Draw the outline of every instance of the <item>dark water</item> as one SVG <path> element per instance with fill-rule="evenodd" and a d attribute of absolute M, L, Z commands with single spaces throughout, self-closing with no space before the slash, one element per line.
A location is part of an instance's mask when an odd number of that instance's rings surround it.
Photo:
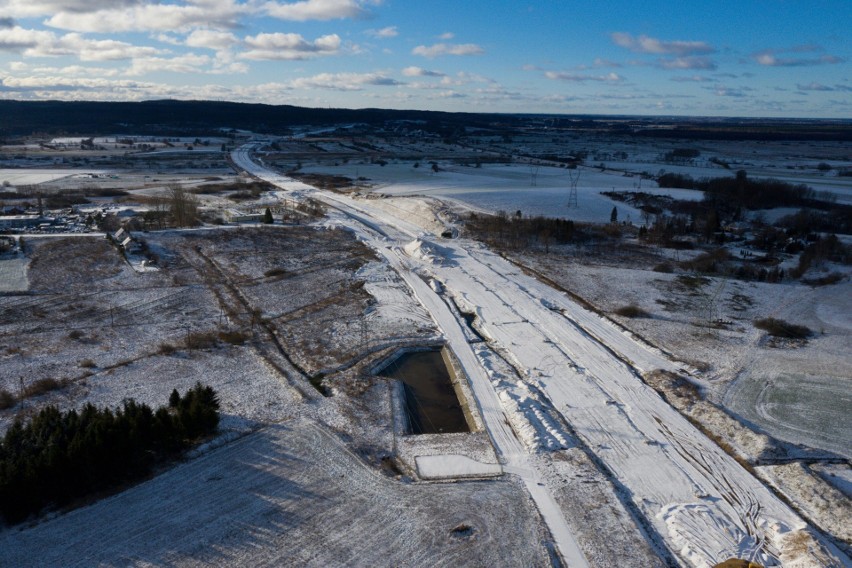
<path fill-rule="evenodd" d="M 430 351 L 405 353 L 381 371 L 380 375 L 397 379 L 403 382 L 405 410 L 408 416 L 413 434 L 468 432 L 469 430 L 463 411 L 452 385 L 450 377 L 440 351 Z"/>

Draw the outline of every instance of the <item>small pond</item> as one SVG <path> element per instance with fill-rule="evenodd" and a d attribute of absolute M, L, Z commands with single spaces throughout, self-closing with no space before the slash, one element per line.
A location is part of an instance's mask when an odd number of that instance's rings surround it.
<path fill-rule="evenodd" d="M 453 386 L 451 376 L 440 350 L 406 352 L 388 364 L 380 371 L 379 375 L 400 380 L 403 384 L 404 398 L 404 406 L 410 426 L 410 433 L 415 434 L 466 432 L 470 431 L 463 409 Z"/>

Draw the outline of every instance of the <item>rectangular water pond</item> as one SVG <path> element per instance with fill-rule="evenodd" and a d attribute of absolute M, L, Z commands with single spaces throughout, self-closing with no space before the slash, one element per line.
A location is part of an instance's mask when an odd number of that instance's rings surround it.
<path fill-rule="evenodd" d="M 441 350 L 429 350 L 425 351 L 412 351 L 404 353 L 384 367 L 378 374 L 383 376 L 400 380 L 403 384 L 404 398 L 403 404 L 412 434 L 424 434 L 469 432 L 470 428 L 452 382 L 452 378 L 443 357 Z"/>

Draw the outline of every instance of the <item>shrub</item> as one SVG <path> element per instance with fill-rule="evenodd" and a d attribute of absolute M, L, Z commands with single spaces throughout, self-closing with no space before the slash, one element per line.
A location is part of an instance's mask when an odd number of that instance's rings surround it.
<path fill-rule="evenodd" d="M 248 338 L 248 334 L 236 330 L 231 331 L 225 331 L 218 334 L 219 339 L 224 342 L 228 343 L 232 345 L 243 345 Z"/>
<path fill-rule="evenodd" d="M 71 339 L 77 340 L 81 339 L 84 335 L 82 331 L 78 330 L 72 330 L 67 336 Z"/>
<path fill-rule="evenodd" d="M 85 359 L 81 361 L 80 360 L 79 366 L 83 368 L 94 368 L 97 366 L 93 360 L 89 359 Z"/>
<path fill-rule="evenodd" d="M 283 276 L 287 274 L 287 272 L 284 268 L 275 268 L 268 270 L 264 273 L 265 277 L 270 277 Z"/>
<path fill-rule="evenodd" d="M 654 266 L 652 270 L 655 272 L 666 273 L 674 273 L 674 267 L 671 263 L 667 262 L 663 262 Z"/>
<path fill-rule="evenodd" d="M 616 314 L 624 317 L 635 318 L 639 318 L 650 317 L 649 313 L 638 306 L 634 304 L 630 304 L 618 308 L 613 312 Z"/>
<path fill-rule="evenodd" d="M 35 381 L 25 388 L 25 396 L 38 396 L 58 389 L 64 386 L 62 382 L 52 378 L 43 378 Z"/>
<path fill-rule="evenodd" d="M 217 334 L 213 332 L 194 332 L 187 335 L 185 342 L 185 347 L 188 349 L 195 350 L 208 349 L 216 346 L 218 339 Z"/>
<path fill-rule="evenodd" d="M 7 390 L 3 389 L 0 389 L 0 410 L 4 410 L 12 407 L 16 403 L 16 399 L 14 395 Z"/>
<path fill-rule="evenodd" d="M 772 318 L 765 318 L 754 321 L 754 326 L 765 331 L 771 335 L 777 337 L 795 339 L 805 339 L 811 335 L 811 330 L 805 326 L 792 324 L 780 319 Z"/>
<path fill-rule="evenodd" d="M 161 343 L 159 346 L 159 353 L 163 355 L 169 355 L 173 354 L 176 350 L 174 346 L 168 343 Z"/>
<path fill-rule="evenodd" d="M 681 266 L 685 269 L 692 270 L 702 273 L 714 273 L 720 270 L 729 257 L 727 250 L 723 248 L 720 248 L 715 250 L 703 253 L 690 260 L 681 262 Z"/>

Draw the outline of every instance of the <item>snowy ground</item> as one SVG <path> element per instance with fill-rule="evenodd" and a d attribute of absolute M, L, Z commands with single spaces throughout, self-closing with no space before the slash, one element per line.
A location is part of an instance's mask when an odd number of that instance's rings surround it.
<path fill-rule="evenodd" d="M 41 184 L 74 176 L 81 176 L 84 178 L 88 178 L 90 174 L 100 174 L 105 173 L 101 170 L 95 169 L 86 170 L 74 169 L 0 169 L 0 184 L 4 184 L 8 182 L 10 186 L 17 187 Z"/>
<path fill-rule="evenodd" d="M 522 274 L 508 262 L 473 243 L 414 241 L 403 248 L 404 240 L 420 236 L 421 230 L 387 212 L 334 195 L 322 194 L 322 198 L 344 211 L 359 226 L 397 240 L 396 256 L 382 252 L 402 275 L 415 269 L 440 282 L 447 294 L 476 313 L 479 328 L 493 346 L 501 350 L 524 380 L 543 392 L 552 410 L 563 418 L 631 496 L 632 503 L 662 538 L 671 552 L 689 565 L 708 566 L 730 557 L 747 557 L 767 565 L 814 566 L 847 560 L 830 560 L 831 552 L 819 546 L 801 547 L 802 539 L 810 540 L 804 521 L 731 458 L 710 441 L 640 380 L 636 373 L 660 368 L 678 371 L 677 364 L 623 334 L 620 330 L 547 286 Z M 469 377 L 495 444 L 506 462 L 505 469 L 527 480 L 539 477 L 519 453 L 512 434 L 505 432 L 505 415 L 513 412 L 497 402 L 497 395 L 479 363 L 469 358 L 464 334 L 455 335 L 455 316 L 445 311 L 435 293 L 418 278 L 405 278 L 438 323 Z M 566 558 L 574 540 L 560 529 L 559 511 L 551 509 L 552 496 L 542 493 L 527 483 Z"/>
<path fill-rule="evenodd" d="M 638 212 L 599 194 L 610 189 L 640 189 L 637 173 L 581 167 L 577 208 L 565 214 L 566 170 L 522 163 L 469 165 L 447 158 L 437 160 L 442 170 L 434 174 L 426 162 L 348 163 L 306 165 L 303 170 L 370 178 L 374 186 L 367 199 L 351 200 L 258 168 L 244 149 L 233 156 L 238 164 L 282 188 L 266 199 L 318 197 L 330 206 L 326 227 L 349 230 L 376 252 L 346 244 L 339 231 L 319 231 L 330 249 L 297 262 L 313 238 L 306 232 L 289 240 L 272 232 L 228 231 L 227 239 L 211 240 L 208 232 L 152 236 L 150 245 L 163 260 L 159 273 L 137 273 L 102 250 L 82 251 L 34 243 L 28 284 L 37 296 L 4 296 L 0 332 L 1 386 L 13 391 L 20 375 L 69 379 L 71 384 L 38 400 L 66 407 L 88 402 L 114 405 L 127 395 L 158 406 L 171 390 L 205 378 L 221 393 L 224 413 L 221 447 L 123 494 L 26 530 L 0 532 L 0 541 L 43 543 L 47 535 L 76 532 L 71 549 L 43 545 L 33 564 L 91 564 L 277 564 L 296 555 L 307 566 L 398 558 L 398 565 L 418 564 L 425 553 L 453 564 L 548 564 L 544 542 L 551 541 L 569 566 L 709 566 L 731 557 L 749 558 L 770 566 L 843 566 L 850 559 L 812 534 L 806 522 L 641 380 L 658 368 L 702 383 L 711 400 L 723 403 L 736 388 L 752 396 L 733 396 L 749 423 L 817 448 L 848 450 L 847 400 L 849 315 L 848 283 L 821 289 L 713 281 L 696 294 L 680 288 L 675 276 L 642 269 L 535 260 L 535 267 L 607 312 L 632 301 L 652 311 L 653 318 L 625 321 L 635 335 L 588 310 L 474 242 L 434 238 L 452 225 L 452 216 L 424 198 L 386 199 L 380 195 L 428 196 L 470 208 L 607 221 L 614 204 L 621 220 L 639 221 Z M 411 485 L 379 476 L 343 448 L 376 465 L 394 451 L 387 384 L 365 376 L 368 368 L 396 346 L 446 339 L 467 376 L 504 472 L 515 482 Z M 766 466 L 759 471 L 809 518 L 838 517 L 820 526 L 842 539 L 848 507 L 818 502 L 823 478 L 848 491 L 849 464 L 815 465 L 810 472 Z M 749 321 L 766 313 L 801 321 L 822 333 L 797 350 L 771 347 Z M 159 343 L 178 344 L 189 333 L 223 326 L 250 331 L 254 339 L 248 344 L 172 354 L 159 353 Z M 453 443 L 423 460 L 411 443 L 420 473 L 472 466 Z M 752 157 L 750 144 L 735 158 L 750 171 L 778 171 L 779 146 Z M 709 330 L 698 325 L 715 297 L 717 310 L 735 321 L 729 330 Z M 247 489 L 210 500 L 198 486 L 202 479 L 215 490 L 222 477 Z M 778 403 L 795 392 L 796 379 L 814 384 L 793 413 Z M 746 454 L 772 445 L 757 434 L 739 432 Z M 792 179 L 821 178 L 814 164 L 791 163 Z M 630 167 L 655 168 L 655 156 L 631 151 Z M 130 538 L 104 528 L 121 509 Z M 90 257 L 92 265 L 54 267 L 49 259 Z M 322 398 L 308 383 L 305 373 L 318 377 L 333 398 Z M 166 179 L 145 180 L 140 173 L 133 182 L 161 192 Z M 839 152 L 835 166 L 845 165 L 842 149 L 819 147 L 814 155 Z M 781 376 L 780 370 L 796 369 L 764 389 L 765 373 Z M 309 490 L 294 512 L 291 491 Z M 472 313 L 479 340 L 458 312 Z M 681 198 L 697 198 L 696 191 L 664 190 Z M 105 543 L 99 553 L 81 550 L 94 540 Z M 377 526 L 400 526 L 392 540 Z M 115 327 L 116 314 L 133 325 Z M 325 151 L 339 151 L 339 145 L 322 142 Z M 450 530 L 468 523 L 474 532 Z M 452 516 L 458 509 L 474 523 Z M 406 501 L 409 488 L 421 501 Z M 449 155 L 453 146 L 431 148 Z"/>
<path fill-rule="evenodd" d="M 316 567 L 361 565 L 366 566 L 538 566 L 549 565 L 548 551 L 542 544 L 546 537 L 532 504 L 519 485 L 510 480 L 445 484 L 402 484 L 371 469 L 324 429 L 304 421 L 291 421 L 268 427 L 172 469 L 132 489 L 30 528 L 14 529 L 0 533 L 4 565 L 20 567 L 61 566 L 269 566 L 295 565 Z"/>
<path fill-rule="evenodd" d="M 0 255 L 0 292 L 19 292 L 28 290 L 28 282 L 26 273 L 28 264 L 28 260 L 21 255 Z"/>

